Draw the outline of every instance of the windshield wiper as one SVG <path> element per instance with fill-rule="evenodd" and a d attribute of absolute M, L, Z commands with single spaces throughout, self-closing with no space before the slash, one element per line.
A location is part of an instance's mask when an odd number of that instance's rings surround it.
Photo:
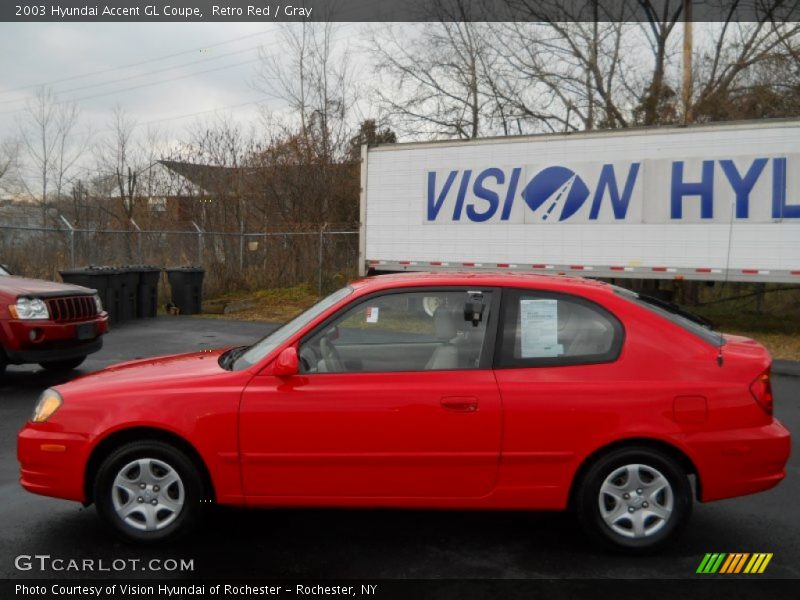
<path fill-rule="evenodd" d="M 220 354 L 219 363 L 222 368 L 226 370 L 232 370 L 232 367 L 235 362 L 250 346 L 238 346 L 240 347 L 235 347 L 228 350 L 221 355 Z"/>

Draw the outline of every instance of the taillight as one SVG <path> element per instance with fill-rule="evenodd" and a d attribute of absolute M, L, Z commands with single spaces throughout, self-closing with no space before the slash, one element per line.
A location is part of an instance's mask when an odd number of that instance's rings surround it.
<path fill-rule="evenodd" d="M 750 387 L 751 393 L 756 401 L 767 414 L 771 416 L 773 413 L 773 397 L 770 380 L 770 369 L 768 368 L 753 381 Z"/>

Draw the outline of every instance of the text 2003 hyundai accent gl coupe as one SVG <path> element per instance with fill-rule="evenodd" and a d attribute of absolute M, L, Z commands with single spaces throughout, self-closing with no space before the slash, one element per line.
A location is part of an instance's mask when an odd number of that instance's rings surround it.
<path fill-rule="evenodd" d="M 708 501 L 766 490 L 781 481 L 790 449 L 790 435 L 773 416 L 768 351 L 751 339 L 719 335 L 676 310 L 606 284 L 574 278 L 508 275 L 411 274 L 375 277 L 341 289 L 251 347 L 135 361 L 118 365 L 46 391 L 17 439 L 22 485 L 31 492 L 95 504 L 101 516 L 126 538 L 152 542 L 184 532 L 197 520 L 203 501 L 246 506 L 366 506 L 560 510 L 571 507 L 594 538 L 630 549 L 653 549 L 672 537 L 688 520 L 693 499 Z"/>

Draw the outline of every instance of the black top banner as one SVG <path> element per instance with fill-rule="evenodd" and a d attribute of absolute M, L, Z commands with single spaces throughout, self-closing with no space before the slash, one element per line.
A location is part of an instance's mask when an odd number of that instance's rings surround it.
<path fill-rule="evenodd" d="M 666 22 L 689 20 L 700 22 L 783 22 L 800 20 L 800 0 L 294 0 L 107 0 L 103 2 L 88 0 L 1 0 L 0 5 L 0 22 L 223 22 L 322 22 L 326 21 L 347 22 L 506 21 L 617 22 L 623 21 Z"/>

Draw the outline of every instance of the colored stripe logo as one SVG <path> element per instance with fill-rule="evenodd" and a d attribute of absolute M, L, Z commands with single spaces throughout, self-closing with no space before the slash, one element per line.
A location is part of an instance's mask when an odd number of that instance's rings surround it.
<path fill-rule="evenodd" d="M 773 557 L 773 553 L 706 553 L 696 571 L 699 574 L 763 574 L 767 566 Z"/>

